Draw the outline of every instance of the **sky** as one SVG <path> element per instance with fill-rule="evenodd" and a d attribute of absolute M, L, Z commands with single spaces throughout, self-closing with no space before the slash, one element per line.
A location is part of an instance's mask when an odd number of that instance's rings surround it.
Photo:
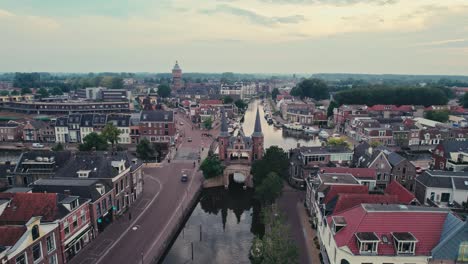
<path fill-rule="evenodd" d="M 31 71 L 54 72 L 169 72 L 177 59 L 184 72 L 294 73 L 372 73 L 468 75 L 468 0 L 190 0 L 83 0 L 75 1 L 53 0 L 0 0 L 0 72 Z"/>

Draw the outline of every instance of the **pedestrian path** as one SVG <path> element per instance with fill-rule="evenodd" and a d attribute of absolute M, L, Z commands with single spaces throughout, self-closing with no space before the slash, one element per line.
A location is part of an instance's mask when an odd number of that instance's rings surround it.
<path fill-rule="evenodd" d="M 311 259 L 312 263 L 317 263 L 317 264 L 321 263 L 320 260 L 319 256 L 320 250 L 316 248 L 314 241 L 314 239 L 316 236 L 316 230 L 312 229 L 311 225 L 309 221 L 309 217 L 303 204 L 301 203 L 297 203 L 296 208 L 297 206 L 297 212 L 298 212 L 304 234 L 304 236 L 306 243 L 307 249 L 309 252 L 309 256 Z"/>

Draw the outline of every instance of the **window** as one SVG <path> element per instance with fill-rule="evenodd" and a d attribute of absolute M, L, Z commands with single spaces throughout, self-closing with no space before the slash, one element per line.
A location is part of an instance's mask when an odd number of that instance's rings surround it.
<path fill-rule="evenodd" d="M 85 209 L 82 209 L 81 212 L 81 218 L 82 226 L 86 221 L 86 213 Z"/>
<path fill-rule="evenodd" d="M 442 193 L 441 196 L 441 202 L 450 202 L 450 193 Z"/>
<path fill-rule="evenodd" d="M 430 195 L 430 200 L 433 201 L 434 201 L 435 196 L 435 192 L 431 192 Z"/>
<path fill-rule="evenodd" d="M 77 216 L 75 215 L 72 217 L 73 221 L 73 227 L 74 229 L 77 228 L 78 224 Z"/>
<path fill-rule="evenodd" d="M 69 235 L 70 231 L 69 225 L 68 221 L 65 221 L 64 224 L 64 230 L 65 236 Z"/>
<path fill-rule="evenodd" d="M 55 255 L 51 255 L 49 258 L 49 264 L 58 264 L 57 255 L 58 254 L 53 254 Z"/>
<path fill-rule="evenodd" d="M 461 243 L 459 247 L 458 257 L 457 260 L 461 262 L 467 262 L 468 260 L 468 241 L 465 241 Z"/>
<path fill-rule="evenodd" d="M 56 247 L 55 242 L 55 235 L 53 232 L 51 235 L 46 238 L 47 252 L 49 252 L 49 253 L 54 250 L 55 250 Z"/>
<path fill-rule="evenodd" d="M 415 251 L 415 246 L 418 241 L 410 232 L 394 232 L 396 233 L 392 233 L 394 240 L 395 249 L 397 252 L 397 254 L 409 254 L 414 255 Z"/>
<path fill-rule="evenodd" d="M 22 254 L 15 259 L 15 263 L 18 264 L 27 264 L 27 258 L 25 253 L 23 252 Z"/>
<path fill-rule="evenodd" d="M 380 240 L 377 235 L 373 232 L 357 232 L 359 233 L 355 233 L 356 239 L 357 237 L 358 246 L 360 254 L 376 254 Z"/>
<path fill-rule="evenodd" d="M 37 239 L 38 237 L 39 239 L 39 229 L 38 225 L 34 225 L 31 231 L 33 241 Z"/>
<path fill-rule="evenodd" d="M 32 246 L 32 252 L 34 263 L 35 263 L 41 260 L 42 258 L 42 247 L 40 242 Z"/>
<path fill-rule="evenodd" d="M 101 216 L 102 212 L 101 214 L 101 206 L 98 202 L 96 209 L 97 216 Z"/>

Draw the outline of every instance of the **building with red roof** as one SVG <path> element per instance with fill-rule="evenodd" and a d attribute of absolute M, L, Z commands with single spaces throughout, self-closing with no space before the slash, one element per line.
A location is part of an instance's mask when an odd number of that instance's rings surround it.
<path fill-rule="evenodd" d="M 400 203 L 405 204 L 419 204 L 419 203 L 414 194 L 412 193 L 398 182 L 394 180 L 390 182 L 390 183 L 386 188 L 384 192 L 389 195 L 393 195 L 397 196 Z"/>
<path fill-rule="evenodd" d="M 429 207 L 389 204 L 361 204 L 346 210 L 327 216 L 319 221 L 319 236 L 322 248 L 326 253 L 329 263 L 427 263 L 433 249 L 437 246 L 444 231 L 444 223 L 450 214 L 450 210 Z"/>
<path fill-rule="evenodd" d="M 365 185 L 369 187 L 369 190 L 373 190 L 376 186 L 376 178 L 377 172 L 375 168 L 360 168 L 338 167 L 322 167 L 320 169 L 322 173 L 330 173 L 349 174 L 353 176 L 359 183 L 360 184 Z"/>
<path fill-rule="evenodd" d="M 379 194 L 357 193 L 341 193 L 327 204 L 327 211 L 331 208 L 330 213 L 335 214 L 352 208 L 358 205 L 367 203 L 384 204 L 399 204 L 400 202 L 397 195 L 383 195 Z"/>

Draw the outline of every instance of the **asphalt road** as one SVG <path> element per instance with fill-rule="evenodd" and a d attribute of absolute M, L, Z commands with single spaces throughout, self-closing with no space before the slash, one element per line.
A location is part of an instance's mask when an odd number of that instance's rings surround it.
<path fill-rule="evenodd" d="M 204 150 L 202 156 L 206 155 L 208 147 L 213 139 L 202 135 L 208 131 L 192 130 L 192 124 L 179 112 L 176 116 L 178 129 L 181 133 L 185 132 L 185 136 L 179 139 L 177 148 L 172 149 L 168 158 L 162 162 L 159 167 L 144 168 L 144 193 L 137 203 L 132 206 L 131 210 L 133 219 L 129 222 L 127 214 L 120 218 L 101 234 L 78 255 L 70 263 L 151 263 L 155 256 L 159 256 L 162 252 L 162 247 L 170 242 L 167 238 L 170 233 L 177 229 L 177 223 L 181 218 L 184 211 L 188 210 L 189 203 L 201 185 L 202 181 L 201 173 L 198 169 L 198 160 L 202 146 Z M 179 180 L 184 170 L 189 176 L 189 181 L 184 183 Z M 192 166 L 195 160 L 197 167 Z M 187 140 L 191 137 L 191 143 Z M 216 135 L 216 131 L 211 132 Z"/>

